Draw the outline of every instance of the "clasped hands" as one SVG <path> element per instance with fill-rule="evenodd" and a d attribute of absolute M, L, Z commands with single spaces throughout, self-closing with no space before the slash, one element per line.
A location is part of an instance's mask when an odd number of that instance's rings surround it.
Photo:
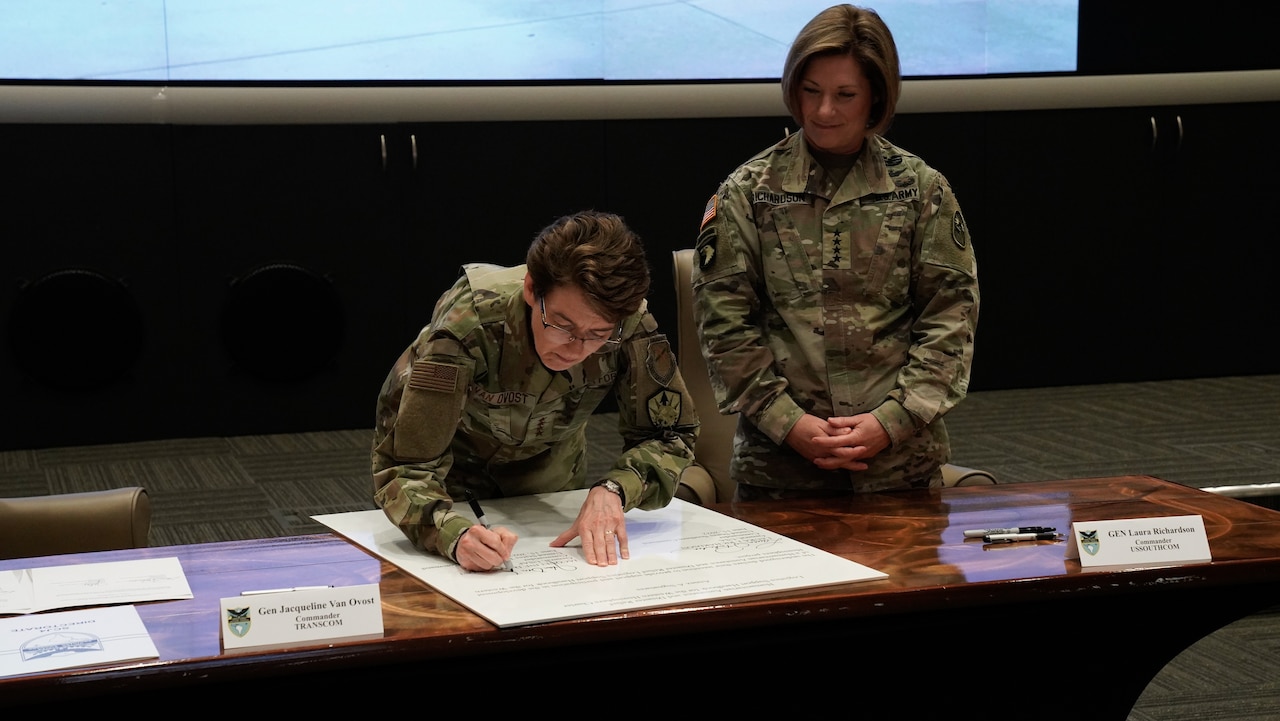
<path fill-rule="evenodd" d="M 624 513 L 619 496 L 601 487 L 594 487 L 589 492 L 573 524 L 550 543 L 550 547 L 562 547 L 575 538 L 581 537 L 584 558 L 590 564 L 599 566 L 616 565 L 619 559 L 629 559 Z M 468 571 L 489 571 L 500 567 L 511 555 L 518 536 L 507 528 L 499 526 L 489 529 L 476 523 L 463 533 L 455 549 L 454 555 L 460 565 Z"/>
<path fill-rule="evenodd" d="M 890 445 L 890 438 L 881 423 L 870 412 L 856 415 L 835 417 L 824 419 L 808 414 L 803 415 L 792 428 L 785 440 L 789 446 L 821 468 L 828 470 L 840 470 L 859 471 L 867 469 L 869 460 Z"/>

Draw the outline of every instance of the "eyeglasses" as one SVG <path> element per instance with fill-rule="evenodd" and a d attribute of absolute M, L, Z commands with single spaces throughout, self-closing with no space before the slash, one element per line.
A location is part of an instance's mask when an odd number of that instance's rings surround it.
<path fill-rule="evenodd" d="M 621 327 L 617 328 L 610 337 L 578 337 L 570 330 L 548 322 L 545 309 L 545 299 L 540 295 L 539 299 L 541 315 L 541 322 L 553 341 L 562 344 L 568 344 L 578 341 L 582 342 L 585 348 L 598 349 L 604 347 L 613 348 L 620 344 Z"/>

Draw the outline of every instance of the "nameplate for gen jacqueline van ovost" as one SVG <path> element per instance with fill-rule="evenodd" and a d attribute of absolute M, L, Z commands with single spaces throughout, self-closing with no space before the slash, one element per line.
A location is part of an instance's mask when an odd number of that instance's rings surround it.
<path fill-rule="evenodd" d="M 221 638 L 225 650 L 306 645 L 322 641 L 349 640 L 381 637 L 384 631 L 379 584 L 364 585 L 250 592 L 243 595 L 221 599 Z"/>
<path fill-rule="evenodd" d="M 1169 565 L 1212 561 L 1202 516 L 1198 515 L 1126 519 L 1103 521 L 1078 521 L 1073 523 L 1067 558 L 1079 558 L 1082 569 L 1098 567 Z"/>

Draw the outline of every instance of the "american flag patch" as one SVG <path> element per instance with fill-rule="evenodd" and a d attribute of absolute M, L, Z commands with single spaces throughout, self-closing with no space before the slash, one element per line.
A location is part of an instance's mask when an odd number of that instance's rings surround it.
<path fill-rule="evenodd" d="M 459 371 L 458 366 L 434 362 L 422 362 L 415 364 L 409 380 L 408 386 L 415 389 L 442 392 L 452 392 L 456 390 Z"/>
<path fill-rule="evenodd" d="M 700 225 L 700 231 L 711 220 L 715 218 L 717 206 L 717 196 L 712 195 L 707 204 Z"/>

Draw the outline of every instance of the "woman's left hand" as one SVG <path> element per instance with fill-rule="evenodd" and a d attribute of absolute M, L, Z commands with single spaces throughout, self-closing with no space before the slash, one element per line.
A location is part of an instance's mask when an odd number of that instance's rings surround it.
<path fill-rule="evenodd" d="M 815 466 L 829 470 L 843 469 L 852 470 L 861 470 L 866 468 L 867 461 L 890 445 L 890 438 L 880 422 L 871 414 L 865 413 L 852 416 L 838 417 L 830 417 L 827 421 L 832 430 L 831 434 L 813 438 L 812 443 L 827 450 L 828 455 L 814 459 Z"/>
<path fill-rule="evenodd" d="M 624 513 L 620 496 L 599 486 L 591 488 L 572 526 L 550 543 L 551 547 L 562 547 L 575 538 L 581 536 L 584 556 L 588 563 L 599 566 L 616 565 L 619 558 L 629 559 Z"/>

